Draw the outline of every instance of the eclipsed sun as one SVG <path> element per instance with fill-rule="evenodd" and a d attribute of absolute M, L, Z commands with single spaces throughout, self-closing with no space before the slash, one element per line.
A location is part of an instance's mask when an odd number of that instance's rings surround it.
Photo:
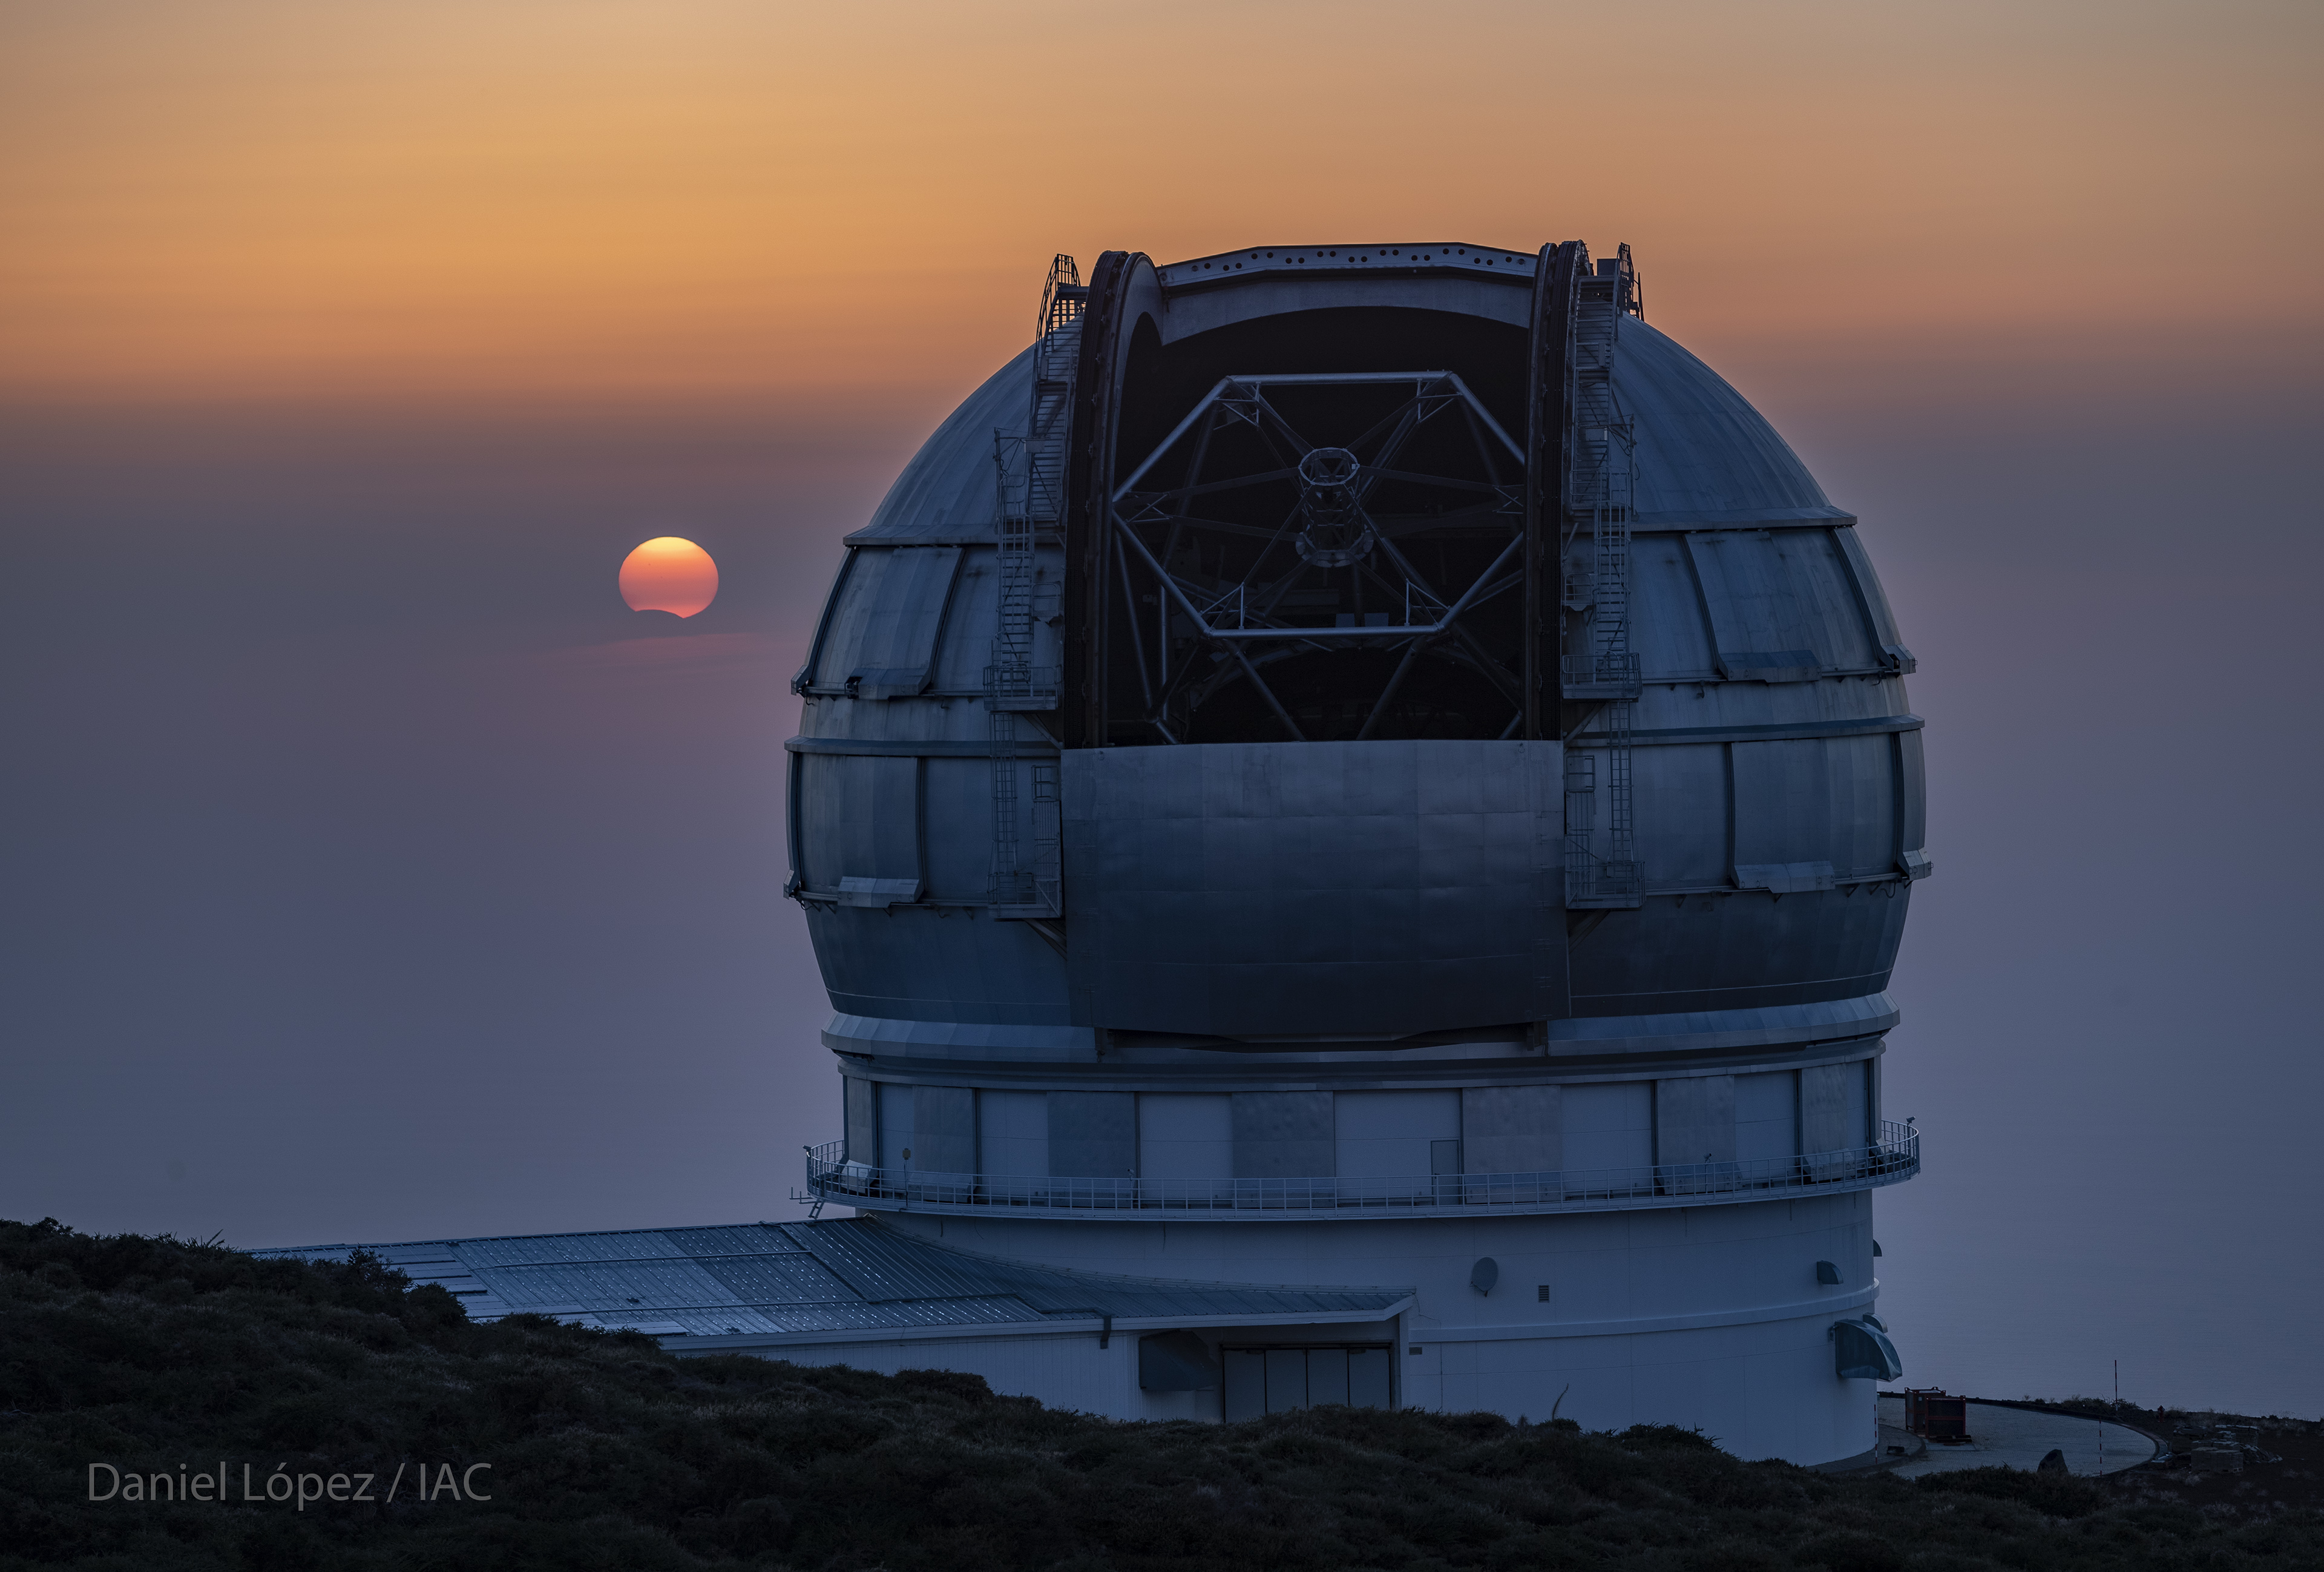
<path fill-rule="evenodd" d="M 622 598 L 632 610 L 659 610 L 688 618 L 706 608 L 715 597 L 719 584 L 718 568 L 710 555 L 695 542 L 679 537 L 657 537 L 638 545 L 623 561 L 619 573 L 619 587 Z"/>

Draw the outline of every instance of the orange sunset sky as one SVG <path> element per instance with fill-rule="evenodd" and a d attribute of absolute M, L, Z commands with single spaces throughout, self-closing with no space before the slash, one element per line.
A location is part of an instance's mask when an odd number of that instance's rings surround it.
<path fill-rule="evenodd" d="M 2314 357 L 2319 319 L 2317 47 L 2324 10 L 2303 3 L 1634 4 L 783 5 L 762 0 L 17 2 L 0 24 L 0 397 L 19 401 L 376 400 L 761 394 L 826 414 L 855 396 L 921 389 L 932 416 L 1023 338 L 1048 252 L 1130 246 L 1167 260 L 1250 243 L 1443 238 L 1527 245 L 1570 236 L 1637 248 L 1650 315 L 1708 356 L 1764 356 L 1774 376 L 1887 361 L 1941 379 L 1950 365 L 2043 364 L 2043 375 L 2098 383 L 2161 356 L 2287 376 Z"/>
<path fill-rule="evenodd" d="M 2119 1358 L 2125 1396 L 2261 1413 L 2324 1409 L 2324 1345 L 2280 1336 L 2254 1358 L 2253 1318 L 2304 1325 L 2324 1291 L 2314 1229 L 2319 846 L 2316 600 L 2324 559 L 2313 457 L 2324 419 L 2324 5 L 2316 0 L 1211 0 L 1075 5 L 943 0 L 0 0 L 0 792 L 14 833 L 0 841 L 0 1195 L 15 1216 L 281 1245 L 786 1219 L 798 1152 L 844 1128 L 823 979 L 793 904 L 784 792 L 798 671 L 852 531 L 938 421 L 1028 339 L 1051 254 L 1137 248 L 1164 262 L 1255 245 L 1631 243 L 1649 317 L 1763 410 L 1861 531 L 1917 660 L 1936 878 L 1914 889 L 1882 1096 L 1931 1135 L 1928 1173 L 1880 1201 L 1883 1292 L 1914 1381 L 1994 1393 L 2104 1392 Z M 715 559 L 682 617 L 620 593 L 627 553 L 678 536 Z"/>

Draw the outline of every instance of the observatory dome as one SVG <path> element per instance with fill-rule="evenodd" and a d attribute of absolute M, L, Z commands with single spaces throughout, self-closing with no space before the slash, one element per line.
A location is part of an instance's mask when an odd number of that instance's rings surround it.
<path fill-rule="evenodd" d="M 1124 476 L 1194 415 L 1146 478 L 1202 455 L 1211 518 L 1148 527 L 1147 549 L 1112 551 L 1083 615 L 1067 583 L 1065 498 L 1031 525 L 1025 669 L 1044 708 L 987 711 L 1001 596 L 995 432 L 1022 432 L 1035 392 L 1029 349 L 971 394 L 911 460 L 849 550 L 797 689 L 807 701 L 793 751 L 796 882 L 837 1010 L 865 1020 L 1279 1035 L 1292 1013 L 1308 1035 L 1382 1036 L 1544 1022 L 1545 1035 L 1610 1030 L 1614 1019 L 1817 1004 L 1824 1017 L 1877 1018 L 1914 879 L 1923 873 L 1920 724 L 1904 701 L 1907 653 L 1854 526 L 1765 419 L 1718 374 L 1630 310 L 1614 310 L 1609 385 L 1628 559 L 1620 615 L 1628 666 L 1617 688 L 1572 680 L 1607 623 L 1594 523 L 1534 569 L 1561 645 L 1525 669 L 1523 564 L 1510 559 L 1447 634 L 1362 636 L 1365 624 L 1415 627 L 1435 619 L 1522 535 L 1535 256 L 1495 252 L 1496 273 L 1374 269 L 1204 285 L 1200 264 L 1130 270 L 1150 295 L 1106 376 L 1115 430 L 1083 441 Z M 1566 994 L 1554 1012 L 1515 1009 L 1509 988 L 1388 1003 L 1324 983 L 1340 1003 L 1280 997 L 1255 1019 L 1101 1001 L 1102 976 L 1076 1012 L 1058 751 L 1291 741 L 1561 739 L 1577 757 L 1557 789 L 1593 821 L 1576 854 L 1634 865 L 1623 902 L 1565 910 Z M 1296 476 L 1233 486 L 1240 475 L 1285 469 L 1276 450 L 1391 421 L 1416 371 L 1454 381 L 1367 501 L 1375 515 L 1402 507 L 1366 562 L 1333 569 L 1303 563 L 1286 522 L 1299 507 Z M 1204 397 L 1234 376 L 1260 376 L 1286 429 L 1266 430 Z M 1319 639 L 1205 641 L 1195 623 L 1331 629 Z M 1015 824 L 995 824 L 994 725 L 1013 757 Z M 1076 653 L 1078 692 L 1056 699 L 1077 620 L 1111 624 Z M 1018 910 L 990 923 L 1002 872 L 1040 886 Z M 1167 546 L 1187 604 L 1137 579 Z M 1528 680 L 1547 692 L 1528 732 L 1517 690 Z M 1372 729 L 1363 725 L 1406 652 L 1416 652 Z M 1394 918 L 1383 941 L 1402 950 L 1427 940 Z M 1110 952 L 1127 914 L 1102 911 Z M 1167 491 L 1133 495 L 1158 520 Z M 1209 954 L 1231 970 L 1260 958 Z M 1211 946 L 1251 937 L 1213 928 Z M 1378 962 L 1358 941 L 1347 964 Z"/>
<path fill-rule="evenodd" d="M 1585 1422 L 1699 1422 L 1760 1454 L 1816 1462 L 1854 1451 L 1864 1377 L 1830 1369 L 1834 1345 L 1890 1347 L 1877 1323 L 1842 1338 L 1832 1316 L 1871 1304 L 1869 1191 L 1917 1170 L 1918 1134 L 1880 1118 L 1878 1065 L 1895 1011 L 1885 992 L 1924 853 L 1922 734 L 1903 684 L 1913 667 L 1857 527 L 1747 399 L 1646 318 L 1631 260 L 1569 243 L 1533 253 L 1457 245 L 1262 247 L 1165 265 L 1109 251 L 1085 281 L 1061 257 L 1045 290 L 1033 343 L 943 421 L 847 548 L 796 689 L 804 715 L 788 747 L 791 876 L 832 1001 L 846 1132 L 809 1161 L 815 1195 L 998 1255 L 1130 1271 L 1163 1221 L 1190 1274 L 1266 1281 L 1296 1234 L 1315 1281 L 1396 1286 L 1416 1257 L 1380 1229 L 1435 1227 L 1445 1285 L 1424 1274 L 1397 1345 L 1415 1326 L 1476 1322 L 1501 1269 L 1466 1261 L 1491 1216 L 1504 1262 L 1549 1259 L 1595 1213 L 1719 1211 L 1736 1249 L 1627 1266 L 1628 1327 L 1634 1373 L 1781 1345 L 1797 1399 L 1755 1416 L 1612 1386 L 1579 1400 Z M 1546 1411 L 1581 1323 L 1523 1332 L 1496 1321 L 1473 1329 L 1470 1384 L 1397 1358 L 1395 1400 Z M 1673 1327 L 1704 1306 L 1759 1330 L 1710 1355 Z M 1178 1412 L 1133 1395 L 1105 1411 Z"/>

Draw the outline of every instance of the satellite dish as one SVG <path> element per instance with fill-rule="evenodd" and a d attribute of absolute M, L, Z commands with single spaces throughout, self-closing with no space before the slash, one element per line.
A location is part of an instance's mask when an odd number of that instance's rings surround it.
<path fill-rule="evenodd" d="M 1481 1295 L 1488 1295 L 1498 1281 L 1499 1271 L 1497 1263 L 1490 1256 L 1478 1259 L 1472 1269 L 1470 1281 L 1472 1288 Z"/>

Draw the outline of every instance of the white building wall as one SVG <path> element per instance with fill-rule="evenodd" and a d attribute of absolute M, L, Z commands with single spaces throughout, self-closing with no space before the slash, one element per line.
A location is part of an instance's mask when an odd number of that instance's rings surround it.
<path fill-rule="evenodd" d="M 1543 1419 L 1554 1410 L 1591 1429 L 1617 1429 L 1642 1421 L 1696 1428 L 1740 1457 L 1817 1462 L 1851 1456 L 1876 1446 L 1873 1382 L 1838 1380 L 1828 1330 L 1832 1316 L 1644 1334 L 1563 1338 L 1442 1340 L 1435 1348 L 1435 1405 L 1447 1411 L 1484 1409 Z"/>
<path fill-rule="evenodd" d="M 891 1216 L 882 1221 L 957 1247 L 1097 1272 L 1274 1284 L 1410 1287 L 1417 1297 L 1399 1338 L 1398 1401 L 1411 1406 L 1546 1419 L 1553 1409 L 1592 1429 L 1649 1422 L 1700 1427 L 1738 1455 L 1815 1464 L 1856 1455 L 1871 1447 L 1874 1382 L 1836 1377 L 1829 1327 L 1873 1306 L 1870 1194 L 1853 1192 L 1792 1200 L 1615 1212 L 1397 1221 L 1120 1223 Z M 1499 1281 L 1489 1296 L 1469 1286 L 1478 1257 L 1496 1260 Z M 1840 1266 L 1840 1285 L 1817 1283 L 1818 1260 Z M 1143 1397 L 1134 1406 L 1096 1410 L 1142 1417 Z M 1023 1385 L 1049 1402 L 1067 1400 Z"/>

